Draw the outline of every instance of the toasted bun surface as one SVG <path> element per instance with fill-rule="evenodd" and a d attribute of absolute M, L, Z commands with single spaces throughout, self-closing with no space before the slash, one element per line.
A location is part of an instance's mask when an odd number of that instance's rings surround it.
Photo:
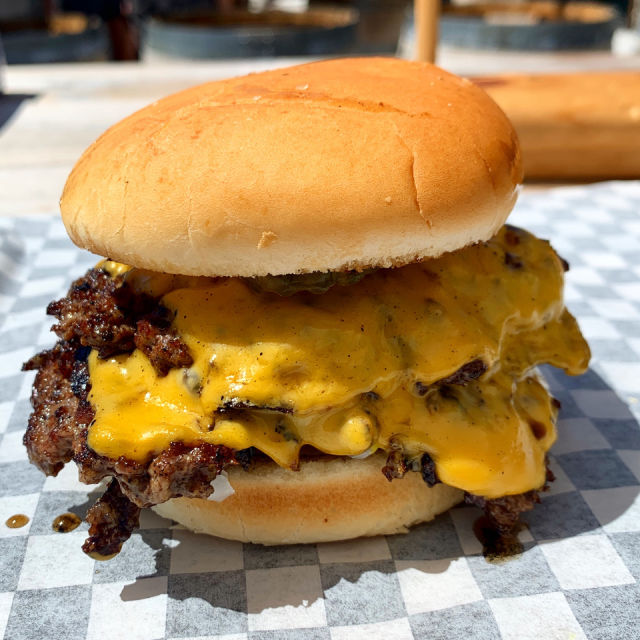
<path fill-rule="evenodd" d="M 380 473 L 386 459 L 384 454 L 378 453 L 364 460 L 330 457 L 302 462 L 300 471 L 296 472 L 284 469 L 273 463 L 260 463 L 248 472 L 238 468 L 229 469 L 229 481 L 236 493 L 221 502 L 199 499 L 177 498 L 152 508 L 162 516 L 176 520 L 193 530 L 229 539 L 266 544 L 312 543 L 386 534 L 404 533 L 411 525 L 431 519 L 459 502 L 463 495 L 461 491 L 442 484 L 429 488 L 418 473 L 410 472 L 403 478 L 390 482 Z"/>
<path fill-rule="evenodd" d="M 250 276 L 404 264 L 423 257 L 432 257 L 493 235 L 512 209 L 521 177 L 520 153 L 514 130 L 500 109 L 481 89 L 432 65 L 392 59 L 365 58 L 319 62 L 202 85 L 162 99 L 113 126 L 86 151 L 73 170 L 62 193 L 61 208 L 67 230 L 76 244 L 121 262 L 158 271 L 194 275 Z"/>

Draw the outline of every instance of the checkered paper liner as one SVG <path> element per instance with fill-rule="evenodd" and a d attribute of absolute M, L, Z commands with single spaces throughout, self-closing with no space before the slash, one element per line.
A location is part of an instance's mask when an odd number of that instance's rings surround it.
<path fill-rule="evenodd" d="M 196 535 L 148 511 L 142 514 L 141 526 L 116 559 L 98 564 L 80 552 L 87 525 L 63 535 L 50 528 L 54 517 L 69 510 L 83 517 L 101 489 L 78 484 L 74 465 L 67 466 L 57 478 L 46 478 L 29 464 L 21 441 L 29 410 L 29 397 L 33 374 L 19 373 L 21 363 L 54 340 L 43 311 L 47 302 L 64 294 L 70 281 L 95 262 L 95 258 L 72 246 L 56 216 L 0 220 L 0 636 L 13 640 L 55 638 L 151 640 L 156 638 L 293 639 L 449 639 L 640 638 L 640 232 L 640 182 L 553 189 L 523 195 L 510 221 L 549 238 L 571 265 L 566 288 L 566 303 L 577 316 L 595 354 L 590 371 L 575 379 L 547 367 L 545 375 L 563 406 L 551 464 L 557 480 L 533 512 L 525 516 L 528 527 L 521 535 L 525 553 L 500 564 L 486 562 L 471 527 L 480 512 L 470 507 L 459 507 L 403 535 L 315 545 L 264 547 Z M 31 518 L 25 528 L 9 529 L 4 520 L 19 512 Z"/>

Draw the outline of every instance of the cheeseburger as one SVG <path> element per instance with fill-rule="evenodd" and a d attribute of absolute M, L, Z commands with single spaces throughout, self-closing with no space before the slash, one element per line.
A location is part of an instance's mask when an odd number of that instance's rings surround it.
<path fill-rule="evenodd" d="M 37 372 L 25 441 L 31 461 L 50 476 L 74 459 L 83 482 L 109 481 L 105 493 L 89 511 L 90 530 L 84 551 L 101 559 L 116 554 L 138 523 L 140 509 L 148 507 L 195 530 L 229 538 L 267 544 L 315 542 L 402 532 L 464 500 L 482 507 L 497 531 L 511 530 L 521 512 L 531 508 L 547 480 L 546 455 L 555 439 L 558 406 L 534 368 L 546 362 L 574 375 L 586 369 L 590 352 L 562 299 L 564 263 L 547 242 L 504 223 L 515 202 L 522 175 L 517 136 L 500 108 L 476 85 L 427 64 L 371 58 L 320 62 L 206 84 L 157 101 L 109 129 L 84 153 L 70 175 L 60 201 L 64 223 L 74 243 L 105 258 L 47 308 L 56 319 L 57 344 L 24 364 Z"/>

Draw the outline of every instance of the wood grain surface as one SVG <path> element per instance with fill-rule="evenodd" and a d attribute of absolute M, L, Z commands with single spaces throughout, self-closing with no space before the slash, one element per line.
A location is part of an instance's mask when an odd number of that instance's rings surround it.
<path fill-rule="evenodd" d="M 593 180 L 623 178 L 640 178 L 640 71 L 616 71 L 557 74 L 537 74 L 501 75 L 474 78 L 500 105 L 514 124 L 522 145 L 526 180 Z"/>

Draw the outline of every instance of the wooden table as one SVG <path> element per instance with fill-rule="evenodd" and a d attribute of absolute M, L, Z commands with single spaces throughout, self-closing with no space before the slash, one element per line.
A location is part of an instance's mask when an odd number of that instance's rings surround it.
<path fill-rule="evenodd" d="M 298 59 L 280 59 L 212 62 L 164 62 L 146 63 L 41 65 L 8 67 L 5 72 L 4 89 L 8 96 L 0 97 L 0 124 L 6 120 L 0 131 L 0 215 L 8 216 L 35 213 L 56 213 L 58 199 L 68 173 L 81 152 L 106 128 L 123 117 L 160 97 L 197 83 L 302 62 Z M 487 74 L 515 71 L 536 71 L 541 72 L 620 68 L 640 68 L 640 58 L 617 59 L 606 53 L 569 54 L 473 53 L 444 49 L 440 51 L 439 63 L 447 69 L 464 75 Z"/>

